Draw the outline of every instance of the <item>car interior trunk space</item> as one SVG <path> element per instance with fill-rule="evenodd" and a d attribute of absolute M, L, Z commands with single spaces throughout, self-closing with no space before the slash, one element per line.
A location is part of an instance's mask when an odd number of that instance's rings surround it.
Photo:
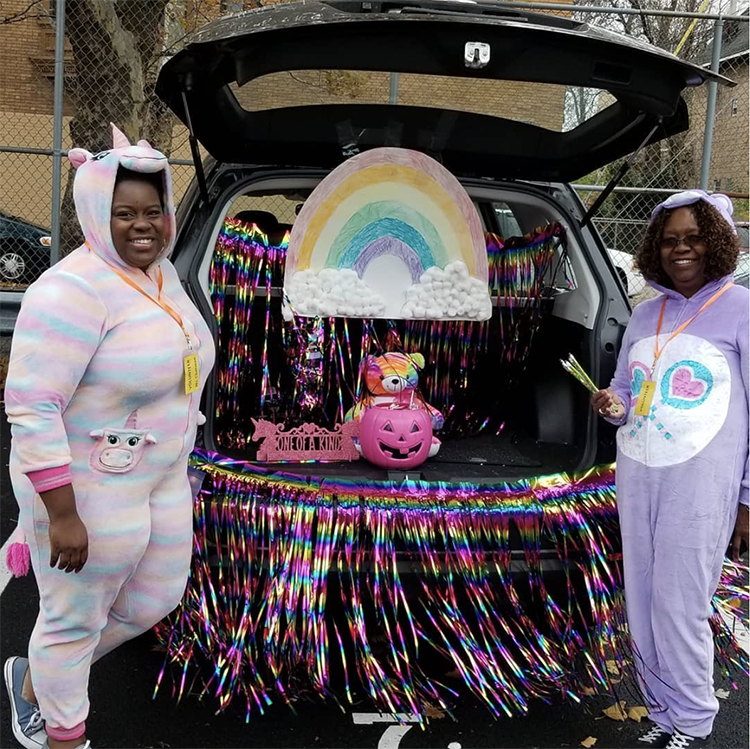
<path fill-rule="evenodd" d="M 554 316 L 555 294 L 570 292 L 574 282 L 567 276 L 565 231 L 560 223 L 546 223 L 520 236 L 507 237 L 486 233 L 493 312 L 489 322 L 364 319 L 352 317 L 306 318 L 282 313 L 284 271 L 289 225 L 269 224 L 268 213 L 247 210 L 225 218 L 211 260 L 208 291 L 218 328 L 218 357 L 205 434 L 206 447 L 234 459 L 257 461 L 264 421 L 283 425 L 286 432 L 307 423 L 333 430 L 350 419 L 352 408 L 367 389 L 362 358 L 396 351 L 425 357 L 416 394 L 444 415 L 444 426 L 434 433 L 442 443 L 438 453 L 417 468 L 404 472 L 377 467 L 362 459 L 346 462 L 285 460 L 278 470 L 302 475 L 372 481 L 409 478 L 440 482 L 502 482 L 569 471 L 581 463 L 585 449 L 588 393 L 561 367 L 560 360 L 572 354 L 587 367 L 587 331 L 579 324 Z"/>

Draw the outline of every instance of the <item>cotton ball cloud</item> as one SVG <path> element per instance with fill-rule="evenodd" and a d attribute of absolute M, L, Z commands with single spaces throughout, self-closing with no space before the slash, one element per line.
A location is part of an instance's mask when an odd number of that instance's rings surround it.
<path fill-rule="evenodd" d="M 486 282 L 480 280 L 471 276 L 465 263 L 461 261 L 449 263 L 443 270 L 434 265 L 422 274 L 419 281 L 407 290 L 402 312 L 403 318 L 432 319 L 464 319 L 485 320 L 491 318 L 492 306 Z"/>
<path fill-rule="evenodd" d="M 294 310 L 302 316 L 378 317 L 383 315 L 386 307 L 385 302 L 362 281 L 354 270 L 346 269 L 325 268 L 318 273 L 308 270 L 296 272 L 286 286 L 285 291 Z"/>

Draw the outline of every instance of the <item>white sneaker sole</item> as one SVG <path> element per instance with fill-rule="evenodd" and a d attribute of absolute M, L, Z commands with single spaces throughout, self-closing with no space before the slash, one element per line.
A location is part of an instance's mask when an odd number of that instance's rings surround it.
<path fill-rule="evenodd" d="M 38 742 L 32 738 L 25 735 L 22 731 L 19 724 L 13 689 L 13 666 L 19 656 L 14 656 L 7 659 L 4 665 L 4 679 L 9 698 L 11 710 L 11 725 L 14 737 L 26 749 L 41 749 L 46 743 L 46 732 L 42 729 L 34 734 L 34 736 L 42 735 L 43 739 Z"/>

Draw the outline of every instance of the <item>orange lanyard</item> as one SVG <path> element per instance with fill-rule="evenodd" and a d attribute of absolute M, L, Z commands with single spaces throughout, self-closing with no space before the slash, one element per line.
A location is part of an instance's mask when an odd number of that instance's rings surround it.
<path fill-rule="evenodd" d="M 184 326 L 182 318 L 177 311 L 176 311 L 165 302 L 161 300 L 161 295 L 163 284 L 163 276 L 161 268 L 158 266 L 158 275 L 157 282 L 158 294 L 156 299 L 117 268 L 101 258 L 122 280 L 162 309 L 174 319 L 180 327 L 186 340 L 189 349 L 192 350 L 192 343 L 189 334 Z M 91 247 L 86 243 L 87 247 L 93 251 Z"/>
<path fill-rule="evenodd" d="M 677 336 L 706 309 L 710 306 L 734 284 L 730 281 L 701 306 L 701 307 L 695 314 L 673 331 L 663 346 L 659 346 L 659 337 L 663 321 L 667 299 L 665 294 L 662 304 L 656 332 L 656 337 L 654 347 L 654 359 L 651 370 L 652 376 L 656 366 L 657 362 L 667 345 Z"/>

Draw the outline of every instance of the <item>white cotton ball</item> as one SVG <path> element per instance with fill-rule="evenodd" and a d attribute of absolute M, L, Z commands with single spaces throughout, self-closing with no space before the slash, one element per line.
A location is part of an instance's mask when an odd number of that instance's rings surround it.
<path fill-rule="evenodd" d="M 465 279 L 469 279 L 470 277 L 469 271 L 467 266 L 464 262 L 460 261 L 456 263 L 456 273 L 460 278 Z"/>
<path fill-rule="evenodd" d="M 424 318 L 425 314 L 425 307 L 420 305 L 414 305 L 412 308 L 413 312 L 413 316 L 417 318 Z"/>
<path fill-rule="evenodd" d="M 442 310 L 438 307 L 430 307 L 426 312 L 426 317 L 430 319 L 439 319 L 443 317 Z"/>

